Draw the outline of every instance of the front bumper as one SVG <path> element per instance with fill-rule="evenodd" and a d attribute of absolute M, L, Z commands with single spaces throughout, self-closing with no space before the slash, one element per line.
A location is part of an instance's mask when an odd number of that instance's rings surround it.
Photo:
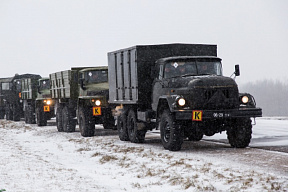
<path fill-rule="evenodd" d="M 175 111 L 175 118 L 178 120 L 187 120 L 200 121 L 210 119 L 228 119 L 232 118 L 251 117 L 262 117 L 262 109 L 260 108 L 239 108 L 239 109 L 219 110 L 183 110 Z"/>

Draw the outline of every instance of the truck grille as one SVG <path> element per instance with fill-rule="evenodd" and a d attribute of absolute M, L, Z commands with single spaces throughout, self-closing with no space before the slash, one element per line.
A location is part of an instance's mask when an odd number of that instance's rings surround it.
<path fill-rule="evenodd" d="M 232 88 L 228 89 L 208 89 L 204 90 L 204 94 L 203 103 L 204 103 L 203 108 L 206 109 L 231 109 L 237 107 L 238 103 L 238 91 Z"/>
<path fill-rule="evenodd" d="M 220 92 L 227 98 L 229 98 L 229 90 L 205 90 L 204 92 L 205 100 L 208 101 L 214 96 L 216 92 Z"/>

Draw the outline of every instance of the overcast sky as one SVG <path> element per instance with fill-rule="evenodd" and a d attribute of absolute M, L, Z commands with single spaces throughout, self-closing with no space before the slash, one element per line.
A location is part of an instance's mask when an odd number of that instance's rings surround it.
<path fill-rule="evenodd" d="M 241 76 L 236 79 L 240 83 L 251 82 L 264 79 L 272 79 L 284 81 L 288 81 L 288 64 L 287 60 L 288 50 L 288 0 L 240 0 L 236 1 L 228 0 L 121 0 L 0 0 L 0 77 L 9 77 L 15 74 L 31 73 L 38 74 L 44 77 L 54 72 L 65 70 L 78 66 L 96 66 L 107 65 L 107 52 L 138 45 L 173 43 L 218 44 L 218 56 L 223 59 L 224 75 L 231 76 L 235 64 L 240 64 Z"/>

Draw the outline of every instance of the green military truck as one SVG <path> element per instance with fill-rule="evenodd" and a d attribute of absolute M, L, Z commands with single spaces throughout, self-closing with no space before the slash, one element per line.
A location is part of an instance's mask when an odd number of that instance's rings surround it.
<path fill-rule="evenodd" d="M 253 96 L 247 93 L 239 93 L 238 87 L 233 78 L 223 76 L 221 59 L 217 55 L 217 45 L 190 44 L 165 44 L 163 45 L 140 45 L 108 53 L 109 81 L 109 102 L 117 106 L 117 127 L 120 140 L 129 140 L 135 143 L 140 142 L 144 142 L 146 131 L 154 129 L 160 129 L 161 140 L 164 148 L 173 151 L 180 150 L 184 139 L 198 141 L 202 139 L 203 135 L 209 136 L 226 131 L 229 142 L 232 147 L 243 148 L 248 146 L 250 142 L 252 131 L 251 117 L 253 118 L 262 116 L 262 112 L 261 108 L 257 108 Z M 240 74 L 238 65 L 235 65 L 235 76 Z"/>
<path fill-rule="evenodd" d="M 50 85 L 50 79 L 48 78 L 42 78 L 38 80 L 37 92 L 37 96 L 35 102 L 35 110 L 36 122 L 38 126 L 46 126 L 47 124 L 47 120 L 49 120 L 54 117 L 55 117 L 54 109 L 55 101 L 54 103 L 51 96 Z"/>
<path fill-rule="evenodd" d="M 50 79 L 48 78 L 42 78 L 39 74 L 38 76 L 34 76 L 27 78 L 22 79 L 21 82 L 21 97 L 23 104 L 25 123 L 32 124 L 37 123 L 38 126 L 46 126 L 47 124 L 47 120 L 51 119 L 54 115 L 54 103 L 52 102 L 50 90 Z"/>
<path fill-rule="evenodd" d="M 21 100 L 23 104 L 23 109 L 24 113 L 25 123 L 31 124 L 35 124 L 36 123 L 35 118 L 35 102 L 37 97 L 37 93 L 38 87 L 37 89 L 38 84 L 38 80 L 42 77 L 39 75 L 34 75 L 26 78 L 21 79 L 20 81 L 21 87 L 20 92 Z"/>
<path fill-rule="evenodd" d="M 5 101 L 6 101 L 4 97 L 5 95 L 6 90 L 9 89 L 9 80 L 10 82 L 12 78 L 1 78 L 0 81 L 0 119 L 4 119 L 5 117 Z"/>
<path fill-rule="evenodd" d="M 108 88 L 108 67 L 81 67 L 79 68 L 72 68 L 69 70 L 58 72 L 50 74 L 52 99 L 56 102 L 56 116 L 57 128 L 60 133 L 61 131 L 68 132 L 74 132 L 77 121 L 76 120 L 76 116 L 77 118 L 80 130 L 82 136 L 87 137 L 94 136 L 95 130 L 95 124 L 103 124 L 104 129 L 114 128 L 114 118 L 112 114 L 111 108 L 108 102 L 108 97 L 109 93 Z"/>
<path fill-rule="evenodd" d="M 27 79 L 36 79 L 40 77 L 40 75 L 34 74 L 24 74 L 20 75 L 16 74 L 14 77 L 8 78 L 3 79 L 5 80 L 0 81 L 1 83 L 1 99 L 3 103 L 5 110 L 6 119 L 9 120 L 20 121 L 21 118 L 24 117 L 24 110 L 26 102 L 26 101 L 23 100 L 22 95 L 22 80 Z M 31 93 L 26 93 L 29 94 Z"/>

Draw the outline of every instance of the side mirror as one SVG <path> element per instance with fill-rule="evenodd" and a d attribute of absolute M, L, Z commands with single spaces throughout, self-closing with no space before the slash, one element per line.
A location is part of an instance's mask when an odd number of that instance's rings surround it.
<path fill-rule="evenodd" d="M 41 86 L 37 85 L 37 91 L 40 95 L 41 94 L 40 87 Z"/>
<path fill-rule="evenodd" d="M 236 76 L 240 76 L 240 68 L 238 64 L 236 65 L 235 66 L 235 73 L 234 71 L 235 75 Z"/>

